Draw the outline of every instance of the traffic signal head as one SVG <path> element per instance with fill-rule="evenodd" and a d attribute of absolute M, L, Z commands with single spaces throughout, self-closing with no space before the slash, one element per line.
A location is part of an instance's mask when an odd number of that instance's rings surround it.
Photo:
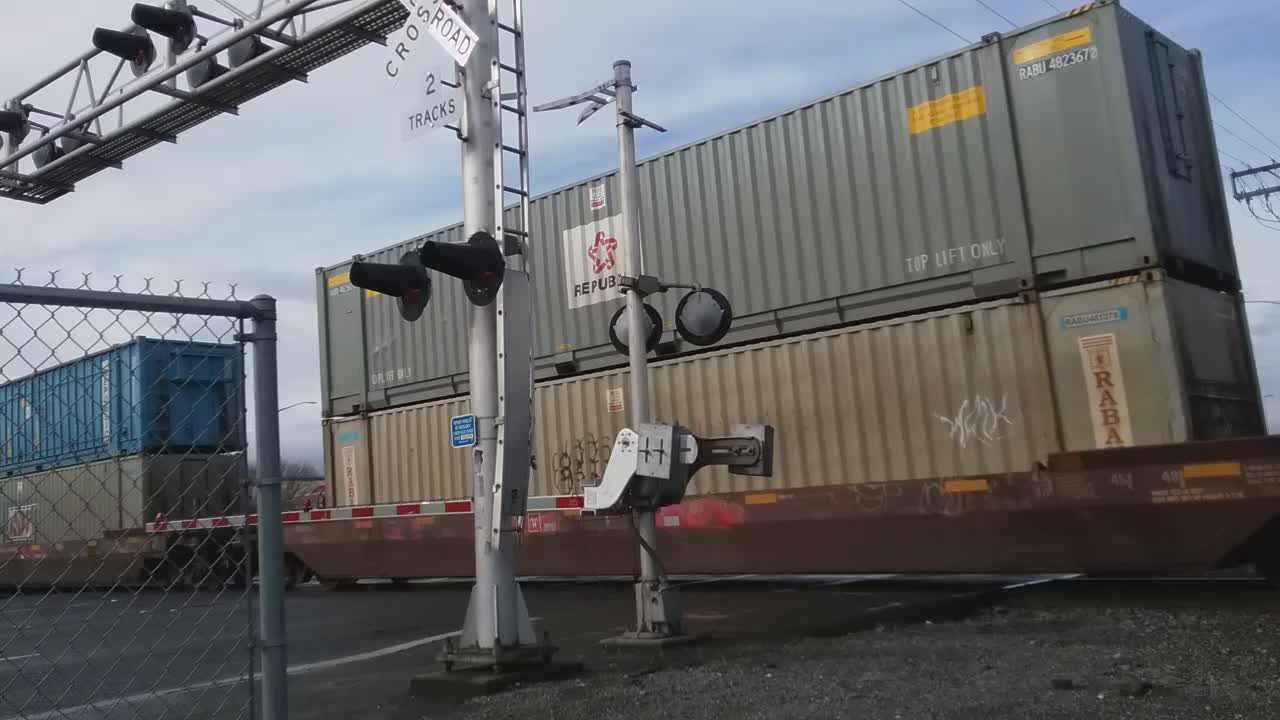
<path fill-rule="evenodd" d="M 123 32 L 99 27 L 94 30 L 92 42 L 97 49 L 125 60 L 131 64 L 131 68 L 135 76 L 140 76 L 148 70 L 155 61 L 157 54 L 154 44 L 145 30 L 140 28 L 132 32 Z"/>
<path fill-rule="evenodd" d="M 629 355 L 629 319 L 627 305 L 623 304 L 615 313 L 610 321 L 609 336 L 611 343 L 619 353 L 625 355 Z M 643 307 L 646 324 L 646 351 L 651 352 L 656 349 L 661 340 L 662 330 L 662 318 L 658 311 L 648 303 L 644 303 Z"/>
<path fill-rule="evenodd" d="M 416 251 L 403 254 L 398 264 L 374 263 L 354 261 L 349 271 L 349 279 L 354 286 L 397 298 L 400 314 L 406 321 L 415 321 L 420 318 L 430 300 L 432 288 L 430 277 L 426 270 L 420 263 Z"/>
<path fill-rule="evenodd" d="M 206 58 L 187 69 L 186 74 L 189 86 L 193 90 L 218 77 L 228 72 L 227 68 L 219 64 L 215 56 Z"/>
<path fill-rule="evenodd" d="M 236 68 L 271 50 L 258 36 L 253 35 L 232 45 L 228 51 L 230 67 Z"/>
<path fill-rule="evenodd" d="M 676 329 L 681 337 L 692 344 L 702 346 L 711 345 L 722 339 L 730 329 L 733 318 L 733 312 L 728 299 L 721 293 L 713 289 L 705 288 L 690 292 L 681 299 L 676 310 Z"/>
<path fill-rule="evenodd" d="M 419 252 L 421 263 L 426 267 L 462 280 L 465 292 L 470 301 L 477 306 L 486 306 L 495 299 L 503 280 L 505 269 L 505 258 L 496 240 L 488 232 L 480 231 L 475 233 L 464 243 L 453 243 L 426 241 Z"/>
<path fill-rule="evenodd" d="M 0 131 L 17 139 L 20 143 L 30 132 L 30 124 L 26 110 L 18 106 L 14 106 L 10 109 L 0 110 Z"/>
<path fill-rule="evenodd" d="M 170 48 L 175 54 L 184 52 L 195 39 L 197 33 L 195 20 L 189 11 L 167 9 L 140 3 L 133 5 L 130 19 L 140 27 L 170 39 Z"/>

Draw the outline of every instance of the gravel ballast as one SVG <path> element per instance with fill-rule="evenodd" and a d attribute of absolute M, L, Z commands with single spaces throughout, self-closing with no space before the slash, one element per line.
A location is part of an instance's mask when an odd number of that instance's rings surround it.
<path fill-rule="evenodd" d="M 839 638 L 800 640 L 785 644 L 740 646 L 735 657 L 718 657 L 690 667 L 668 667 L 639 672 L 604 672 L 562 683 L 526 687 L 467 702 L 452 717 L 480 720 L 555 718 L 559 720 L 713 718 L 1149 718 L 1153 720 L 1196 719 L 1280 718 L 1280 597 L 1257 607 L 1092 608 L 1083 606 L 994 608 L 963 621 L 882 627 Z"/>

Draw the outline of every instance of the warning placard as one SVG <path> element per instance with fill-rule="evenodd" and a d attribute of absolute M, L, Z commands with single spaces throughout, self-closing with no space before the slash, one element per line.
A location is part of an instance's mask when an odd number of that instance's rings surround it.
<path fill-rule="evenodd" d="M 9 509 L 4 530 L 5 541 L 20 541 L 32 539 L 35 535 L 34 520 L 35 505 L 25 505 Z"/>
<path fill-rule="evenodd" d="M 359 505 L 358 478 L 357 472 L 356 449 L 355 445 L 344 445 L 341 450 L 341 456 L 342 474 L 345 491 L 346 501 L 349 506 Z"/>
<path fill-rule="evenodd" d="M 623 390 L 620 386 L 619 388 L 609 388 L 607 392 L 607 406 L 610 413 L 623 411 L 624 407 L 624 399 Z"/>
<path fill-rule="evenodd" d="M 1124 377 L 1120 362 L 1115 334 L 1103 334 L 1083 337 L 1078 340 L 1090 406 L 1090 414 L 1097 447 L 1104 448 L 1131 446 L 1133 441 Z"/>
<path fill-rule="evenodd" d="M 630 274 L 626 243 L 621 215 L 617 214 L 566 230 L 563 234 L 564 266 L 569 308 L 574 309 L 609 301 L 622 301 L 620 279 L 623 274 Z"/>

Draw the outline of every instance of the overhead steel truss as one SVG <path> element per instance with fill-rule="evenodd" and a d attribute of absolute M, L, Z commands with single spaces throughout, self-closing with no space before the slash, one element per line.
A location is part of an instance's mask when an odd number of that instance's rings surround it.
<path fill-rule="evenodd" d="M 32 131 L 24 140 L 6 143 L 0 153 L 0 196 L 43 205 L 73 191 L 77 183 L 106 168 L 121 168 L 124 160 L 161 142 L 176 142 L 179 134 L 221 114 L 235 114 L 248 101 L 292 81 L 306 81 L 309 73 L 371 43 L 386 44 L 388 35 L 402 27 L 410 13 L 399 0 L 214 0 L 224 17 L 200 7 L 196 13 L 201 41 L 182 54 L 172 55 L 146 73 L 117 86 L 127 63 L 94 47 L 1 105 L 0 110 L 22 109 L 29 115 Z M 178 78 L 188 69 L 255 35 L 268 50 L 193 90 L 181 90 Z M 65 153 L 36 168 L 33 152 L 57 142 Z M 121 29 L 129 33 L 138 28 L 131 24 Z"/>

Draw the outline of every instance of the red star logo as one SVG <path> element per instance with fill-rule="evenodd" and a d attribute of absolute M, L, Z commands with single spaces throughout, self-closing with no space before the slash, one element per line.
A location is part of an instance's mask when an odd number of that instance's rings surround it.
<path fill-rule="evenodd" d="M 617 240 L 613 237 L 606 237 L 605 232 L 601 231 L 596 233 L 594 241 L 588 249 L 587 254 L 592 261 L 594 274 L 599 274 L 607 270 L 612 270 L 616 263 L 615 257 L 617 246 Z"/>

